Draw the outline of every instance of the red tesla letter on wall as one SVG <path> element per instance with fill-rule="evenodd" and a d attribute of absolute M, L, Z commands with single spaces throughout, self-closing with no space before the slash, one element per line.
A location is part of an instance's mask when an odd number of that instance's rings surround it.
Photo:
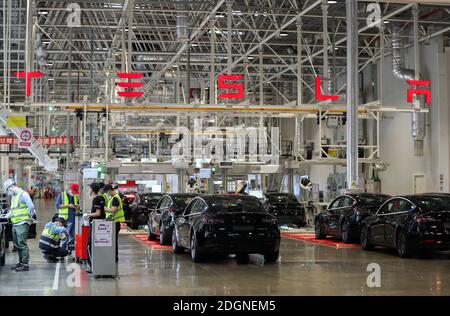
<path fill-rule="evenodd" d="M 407 101 L 411 103 L 412 101 L 413 103 L 413 95 L 421 95 L 421 94 L 425 95 L 426 104 L 429 105 L 431 102 L 431 93 L 429 89 L 408 89 L 407 92 Z M 430 86 L 430 80 L 407 80 L 407 83 L 411 86 Z"/>
<path fill-rule="evenodd" d="M 117 95 L 121 97 L 130 98 L 138 97 L 142 96 L 144 92 L 140 91 L 130 91 L 134 88 L 138 88 L 142 87 L 143 83 L 141 82 L 117 82 L 118 86 L 122 88 L 126 88 L 128 91 L 117 92 Z M 139 79 L 143 77 L 143 73 L 118 73 L 118 77 L 122 79 Z"/>
<path fill-rule="evenodd" d="M 334 101 L 339 99 L 339 96 L 335 95 L 322 95 L 321 92 L 321 81 L 320 77 L 316 77 L 315 94 L 316 100 L 324 101 L 325 100 L 332 100 Z"/>
<path fill-rule="evenodd" d="M 41 72 L 15 72 L 12 74 L 18 78 L 25 78 L 26 96 L 30 96 L 31 94 L 31 78 L 38 78 L 42 76 L 44 74 Z"/>
<path fill-rule="evenodd" d="M 237 81 L 242 80 L 243 76 L 244 75 L 238 74 L 219 74 L 218 77 L 218 88 L 220 89 L 237 90 L 236 92 L 232 92 L 222 93 L 218 95 L 218 98 L 222 98 L 227 99 L 235 98 L 239 99 L 244 97 L 244 84 L 242 83 L 227 83 L 224 81 Z"/>

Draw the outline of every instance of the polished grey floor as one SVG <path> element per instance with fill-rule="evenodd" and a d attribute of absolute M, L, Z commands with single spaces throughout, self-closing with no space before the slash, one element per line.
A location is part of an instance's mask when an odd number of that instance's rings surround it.
<path fill-rule="evenodd" d="M 100 279 L 92 280 L 84 270 L 80 274 L 80 284 L 75 284 L 70 262 L 61 263 L 58 270 L 56 264 L 50 264 L 42 259 L 35 239 L 29 242 L 31 250 L 31 268 L 30 272 L 18 273 L 10 270 L 9 266 L 16 263 L 17 255 L 11 252 L 7 253 L 7 265 L 0 269 L 0 295 L 191 295 L 392 295 L 450 295 L 450 253 L 438 253 L 427 259 L 402 259 L 397 257 L 393 251 L 382 249 L 367 253 L 358 248 L 341 249 L 289 239 L 282 239 L 280 261 L 274 264 L 264 264 L 261 257 L 257 255 L 251 255 L 249 263 L 238 263 L 231 257 L 223 260 L 219 259 L 200 264 L 192 263 L 188 254 L 175 255 L 171 251 L 150 249 L 129 235 L 120 235 L 120 252 L 119 279 Z M 367 266 L 372 263 L 378 264 L 381 270 L 380 287 L 371 288 L 367 284 L 368 275 Z M 37 201 L 39 213 L 39 231 L 53 212 L 51 202 Z"/>

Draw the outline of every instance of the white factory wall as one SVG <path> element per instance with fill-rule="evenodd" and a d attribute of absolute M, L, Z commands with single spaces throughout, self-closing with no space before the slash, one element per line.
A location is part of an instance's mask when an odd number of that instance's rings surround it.
<path fill-rule="evenodd" d="M 447 61 L 449 61 L 449 52 L 445 56 L 442 52 L 442 41 L 440 37 L 431 40 L 429 45 L 421 45 L 421 73 L 423 78 L 431 80 L 432 86 L 432 101 L 427 121 L 427 133 L 424 143 L 424 156 L 414 156 L 414 146 L 411 134 L 411 114 L 405 113 L 392 113 L 384 114 L 380 126 L 380 142 L 381 158 L 384 162 L 389 164 L 388 170 L 380 174 L 383 192 L 391 194 L 404 194 L 413 193 L 413 175 L 417 173 L 425 175 L 425 191 L 440 191 L 440 174 L 444 175 L 443 191 L 448 191 L 449 165 L 448 154 L 448 124 L 449 118 L 448 109 L 448 84 L 444 84 L 447 80 Z M 406 101 L 407 84 L 395 78 L 392 73 L 392 60 L 390 56 L 385 59 L 383 85 L 384 93 L 383 106 L 409 107 Z M 414 56 L 412 48 L 406 50 L 404 55 L 407 68 L 414 68 Z"/>
<path fill-rule="evenodd" d="M 437 191 L 449 192 L 450 164 L 450 113 L 449 109 L 450 93 L 450 48 L 444 49 L 441 37 L 436 37 L 421 45 L 421 72 L 423 79 L 431 80 L 432 100 L 427 120 L 427 126 L 423 156 L 414 156 L 414 143 L 411 134 L 411 113 L 384 113 L 380 125 L 380 149 L 382 161 L 390 165 L 388 169 L 380 174 L 382 185 L 382 192 L 394 195 L 413 193 L 413 174 L 425 174 L 425 192 Z M 384 97 L 383 104 L 388 107 L 411 107 L 406 100 L 408 85 L 392 75 L 392 56 L 387 56 L 384 62 L 383 93 Z M 333 165 L 312 165 L 308 171 L 313 182 L 317 183 L 326 196 L 327 178 L 333 171 Z M 317 159 L 319 140 L 317 120 L 305 119 L 305 140 L 315 140 L 314 155 Z M 364 72 L 364 94 L 360 95 L 360 102 L 368 102 L 373 101 L 372 77 L 375 72 L 368 66 Z M 414 52 L 412 47 L 404 50 L 405 67 L 414 69 Z M 370 144 L 374 138 L 376 134 L 370 132 L 366 135 Z M 337 166 L 337 172 L 345 172 L 345 168 Z M 331 139 L 332 131 L 328 130 L 326 134 Z M 375 121 L 368 120 L 368 126 L 373 125 Z M 365 176 L 360 172 L 360 178 Z"/>

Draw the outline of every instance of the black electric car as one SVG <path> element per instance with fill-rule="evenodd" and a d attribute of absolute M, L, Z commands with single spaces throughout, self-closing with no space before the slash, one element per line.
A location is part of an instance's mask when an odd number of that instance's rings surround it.
<path fill-rule="evenodd" d="M 316 239 L 322 239 L 329 236 L 340 238 L 347 244 L 359 239 L 360 233 L 361 221 L 368 216 L 375 213 L 384 201 L 386 201 L 390 196 L 382 194 L 360 193 L 353 193 L 339 196 L 332 201 L 327 209 L 316 215 L 314 223 L 315 223 L 315 235 Z"/>
<path fill-rule="evenodd" d="M 231 195 L 206 195 L 194 198 L 187 206 L 183 214 L 175 219 L 175 224 L 172 239 L 172 245 L 174 253 L 179 253 L 186 249 L 190 249 L 193 262 L 199 262 L 205 259 L 206 255 L 217 254 L 236 254 L 240 256 L 247 255 L 251 253 L 263 254 L 266 262 L 275 262 L 278 258 L 280 242 L 280 232 L 276 217 L 268 213 L 260 201 L 255 196 Z"/>
<path fill-rule="evenodd" d="M 362 222 L 361 237 L 361 245 L 364 250 L 370 250 L 378 245 L 397 249 L 397 252 L 400 257 L 409 257 L 417 252 L 421 253 L 433 250 L 450 250 L 450 196 L 441 194 L 419 194 L 394 197 L 386 201 L 379 209 L 377 213 L 367 218 Z"/>
<path fill-rule="evenodd" d="M 265 193 L 265 198 L 263 203 L 269 213 L 277 217 L 279 225 L 288 224 L 294 224 L 300 226 L 305 226 L 305 210 L 303 206 L 296 198 L 293 194 L 285 193 Z"/>
<path fill-rule="evenodd" d="M 137 229 L 141 225 L 146 225 L 148 222 L 148 216 L 151 211 L 156 205 L 159 200 L 162 196 L 162 193 L 138 193 L 135 198 L 133 202 L 130 206 L 130 210 L 128 220 L 128 226 L 132 229 Z"/>
<path fill-rule="evenodd" d="M 148 226 L 148 240 L 155 240 L 159 235 L 160 243 L 163 245 L 167 244 L 170 245 L 172 240 L 172 235 L 175 217 L 182 215 L 183 212 L 187 204 L 199 194 L 189 194 L 177 193 L 175 194 L 166 194 L 161 197 L 154 209 L 152 209 L 149 215 Z"/>
<path fill-rule="evenodd" d="M 138 192 L 133 191 L 129 191 L 123 192 L 124 191 L 119 191 L 119 196 L 121 197 L 122 201 L 125 218 L 127 222 L 129 221 L 130 217 L 131 209 L 131 205 L 134 201 L 136 197 L 137 193 Z"/>

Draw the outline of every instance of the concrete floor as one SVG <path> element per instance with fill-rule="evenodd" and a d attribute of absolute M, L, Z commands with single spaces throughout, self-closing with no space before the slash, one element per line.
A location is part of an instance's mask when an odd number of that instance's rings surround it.
<path fill-rule="evenodd" d="M 101 279 L 91 280 L 88 274 L 82 270 L 80 287 L 71 287 L 67 280 L 71 278 L 71 271 L 66 271 L 67 261 L 61 264 L 58 273 L 55 264 L 48 264 L 42 257 L 37 246 L 38 240 L 29 241 L 31 252 L 30 272 L 16 273 L 8 268 L 17 261 L 17 254 L 9 252 L 7 256 L 7 265 L 0 269 L 0 295 L 212 295 L 450 295 L 450 253 L 436 253 L 429 259 L 400 259 L 393 251 L 381 249 L 371 252 L 364 252 L 358 248 L 346 249 L 336 249 L 332 247 L 283 238 L 281 246 L 280 259 L 276 264 L 263 264 L 261 256 L 251 254 L 249 263 L 239 264 L 232 258 L 199 264 L 193 264 L 188 254 L 176 255 L 166 250 L 152 250 L 129 235 L 121 235 L 119 241 L 120 263 L 119 267 L 120 279 Z M 378 263 L 381 269 L 381 288 L 368 288 L 366 281 L 369 274 L 366 270 L 369 263 Z M 53 212 L 52 201 L 37 200 L 38 217 L 41 221 L 38 226 L 38 233 Z"/>

